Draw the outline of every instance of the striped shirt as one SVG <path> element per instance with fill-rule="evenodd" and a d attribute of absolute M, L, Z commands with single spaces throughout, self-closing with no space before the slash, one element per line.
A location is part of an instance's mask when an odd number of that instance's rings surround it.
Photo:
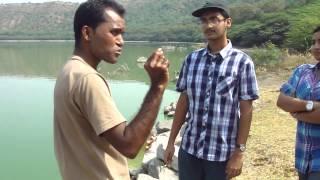
<path fill-rule="evenodd" d="M 258 88 L 254 69 L 254 65 L 250 57 L 243 52 L 233 48 L 230 40 L 227 46 L 221 50 L 219 54 L 211 54 L 207 48 L 200 49 L 189 54 L 183 63 L 177 83 L 176 88 L 178 92 L 186 92 L 189 100 L 189 107 L 186 119 L 187 125 L 183 138 L 181 146 L 183 150 L 196 157 L 210 161 L 226 161 L 235 147 L 240 117 L 239 100 L 253 100 L 258 98 Z"/>
<path fill-rule="evenodd" d="M 309 172 L 320 172 L 320 125 L 312 124 L 300 121 L 298 121 L 297 126 L 296 138 L 295 159 L 295 166 L 298 172 L 305 174 Z M 309 100 L 320 101 L 320 82 L 316 75 L 315 71 L 320 71 L 320 63 L 316 64 L 318 65 L 305 64 L 298 67 L 294 70 L 293 75 L 289 79 L 287 83 L 283 84 L 281 88 L 281 92 L 289 96 L 296 97 L 305 100 Z"/>

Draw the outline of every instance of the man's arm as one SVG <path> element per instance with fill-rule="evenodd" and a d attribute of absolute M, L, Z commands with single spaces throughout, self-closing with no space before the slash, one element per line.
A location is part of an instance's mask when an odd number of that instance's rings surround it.
<path fill-rule="evenodd" d="M 300 121 L 301 121 L 314 124 L 320 124 L 320 102 L 318 101 L 313 101 L 314 104 L 313 109 L 311 112 L 306 111 L 306 107 L 307 101 L 296 98 L 291 97 L 286 95 L 282 93 L 281 92 L 278 98 L 277 105 L 277 106 L 287 112 L 290 112 L 292 116 Z"/>
<path fill-rule="evenodd" d="M 188 97 L 186 93 L 184 92 L 182 92 L 177 103 L 175 114 L 171 130 L 167 145 L 167 147 L 164 153 L 164 160 L 166 164 L 170 164 L 172 160 L 172 158 L 174 154 L 174 143 L 177 136 L 181 128 L 181 127 L 185 121 L 187 112 L 188 110 Z"/>
<path fill-rule="evenodd" d="M 240 115 L 239 128 L 237 136 L 237 144 L 246 144 L 250 129 L 252 118 L 253 107 L 252 104 L 252 100 L 244 100 L 240 101 Z M 227 164 L 226 172 L 229 178 L 231 178 L 240 175 L 241 173 L 243 163 L 244 155 L 237 147 L 236 149 L 232 154 Z"/>
<path fill-rule="evenodd" d="M 320 124 L 320 107 L 319 103 L 316 103 L 315 106 L 316 106 L 314 110 L 310 112 L 306 112 L 294 113 L 292 114 L 293 116 L 294 117 L 300 121 L 301 121 L 313 124 Z"/>
<path fill-rule="evenodd" d="M 121 153 L 125 156 L 129 158 L 134 158 L 137 154 L 145 142 L 153 126 L 157 116 L 161 102 L 163 94 L 167 85 L 169 77 L 168 67 L 170 63 L 164 57 L 162 50 L 159 49 L 149 58 L 145 65 L 145 68 L 149 75 L 151 82 L 151 86 L 147 94 L 139 111 L 133 120 L 126 126 L 126 123 L 122 123 L 108 130 L 101 135 L 109 142 Z"/>
<path fill-rule="evenodd" d="M 306 107 L 307 101 L 292 97 L 288 96 L 281 92 L 278 97 L 277 104 L 278 107 L 287 112 L 293 113 L 306 111 Z"/>

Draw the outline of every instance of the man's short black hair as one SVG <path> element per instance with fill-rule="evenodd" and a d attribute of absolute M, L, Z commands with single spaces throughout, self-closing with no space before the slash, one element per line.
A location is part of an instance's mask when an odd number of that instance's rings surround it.
<path fill-rule="evenodd" d="M 75 13 L 74 20 L 74 30 L 75 46 L 78 47 L 79 45 L 82 34 L 81 31 L 82 27 L 86 25 L 94 29 L 101 23 L 106 21 L 104 17 L 105 9 L 108 8 L 112 9 L 122 17 L 125 15 L 125 11 L 124 7 L 115 1 L 113 0 L 88 0 L 85 2 L 80 4 L 78 8 Z"/>
<path fill-rule="evenodd" d="M 313 31 L 313 33 L 315 33 L 320 32 L 320 26 L 317 26 Z"/>

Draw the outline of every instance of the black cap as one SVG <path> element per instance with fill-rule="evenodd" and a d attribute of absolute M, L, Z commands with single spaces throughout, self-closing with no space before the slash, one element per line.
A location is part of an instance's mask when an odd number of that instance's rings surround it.
<path fill-rule="evenodd" d="M 202 7 L 196 10 L 191 14 L 194 15 L 192 16 L 199 17 L 205 12 L 212 9 L 219 9 L 225 11 L 228 15 L 229 17 L 230 15 L 230 11 L 228 7 L 224 4 L 220 2 L 206 2 Z"/>

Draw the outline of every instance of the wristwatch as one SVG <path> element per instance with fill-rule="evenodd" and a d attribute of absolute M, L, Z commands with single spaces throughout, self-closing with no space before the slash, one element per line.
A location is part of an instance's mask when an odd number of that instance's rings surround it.
<path fill-rule="evenodd" d="M 307 101 L 306 106 L 306 111 L 312 111 L 313 109 L 314 104 L 313 101 L 309 101 L 311 100 Z"/>
<path fill-rule="evenodd" d="M 246 145 L 244 144 L 236 144 L 236 147 L 240 149 L 239 150 L 242 152 L 245 152 L 246 148 Z"/>

